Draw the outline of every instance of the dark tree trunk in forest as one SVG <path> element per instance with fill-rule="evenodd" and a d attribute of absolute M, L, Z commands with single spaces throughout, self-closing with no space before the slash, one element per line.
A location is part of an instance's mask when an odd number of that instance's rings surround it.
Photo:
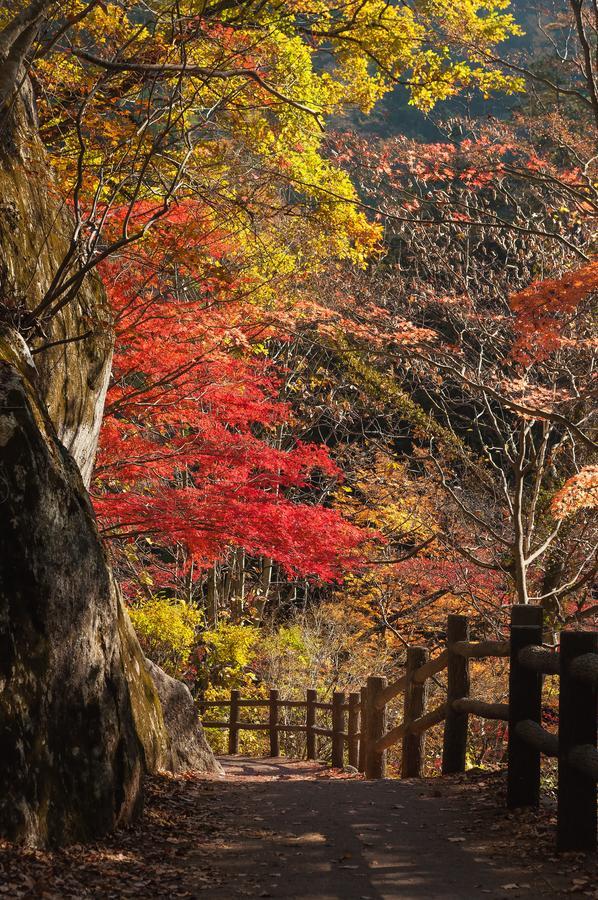
<path fill-rule="evenodd" d="M 34 356 L 37 372 L 19 324 L 39 302 L 64 254 L 72 227 L 67 214 L 52 198 L 51 179 L 36 132 L 34 112 L 21 104 L 13 115 L 11 132 L 0 140 L 0 524 L 0 835 L 34 845 L 53 845 L 93 839 L 135 818 L 142 806 L 142 778 L 146 771 L 193 768 L 212 771 L 219 769 L 188 703 L 182 713 L 180 690 L 164 691 L 165 712 L 106 560 L 85 485 L 91 474 L 110 367 L 112 336 L 104 292 L 98 279 L 88 277 L 74 300 L 42 328 L 44 344 L 86 335 L 84 339 L 56 345 Z M 165 720 L 178 723 L 171 738 Z"/>

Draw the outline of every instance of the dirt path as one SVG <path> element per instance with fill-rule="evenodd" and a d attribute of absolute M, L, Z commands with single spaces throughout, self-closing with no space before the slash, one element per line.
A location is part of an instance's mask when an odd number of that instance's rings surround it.
<path fill-rule="evenodd" d="M 589 896 L 597 896 L 587 875 L 575 869 L 569 872 L 547 861 L 542 847 L 539 859 L 515 857 L 514 866 L 495 853 L 489 811 L 475 803 L 481 790 L 477 784 L 469 796 L 461 781 L 433 779 L 425 782 L 391 780 L 368 782 L 358 778 L 335 778 L 318 765 L 275 760 L 224 758 L 228 778 L 223 786 L 227 806 L 238 811 L 239 832 L 220 847 L 213 861 L 219 886 L 209 889 L 210 898 L 222 900 L 238 897 L 294 898 L 298 900 L 407 900 L 418 898 L 454 900 L 487 896 L 493 898 L 559 896 L 588 887 Z"/>
<path fill-rule="evenodd" d="M 0 840 L 0 899 L 92 900 L 233 900 L 248 897 L 293 898 L 297 900 L 458 900 L 470 898 L 565 897 L 574 894 L 598 899 L 596 860 L 582 855 L 554 856 L 554 814 L 546 804 L 541 812 L 507 816 L 504 807 L 504 776 L 483 774 L 409 782 L 394 780 L 371 782 L 312 763 L 277 760 L 251 760 L 238 757 L 223 760 L 228 773 L 225 779 L 189 776 L 148 778 L 146 811 L 140 824 L 95 844 L 45 851 L 22 848 Z"/>

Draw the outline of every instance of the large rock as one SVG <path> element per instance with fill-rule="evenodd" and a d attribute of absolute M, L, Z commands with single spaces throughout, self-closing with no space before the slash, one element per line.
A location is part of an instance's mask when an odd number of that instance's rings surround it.
<path fill-rule="evenodd" d="M 188 688 L 146 662 L 104 555 L 90 501 L 73 458 L 62 446 L 31 381 L 34 375 L 22 341 L 4 330 L 0 337 L 0 685 L 0 835 L 32 845 L 58 844 L 90 840 L 134 819 L 141 807 L 143 774 L 163 769 L 219 772 L 219 768 L 201 730 Z"/>
<path fill-rule="evenodd" d="M 72 220 L 53 182 L 30 110 L 23 104 L 8 145 L 0 142 L 0 322 L 18 329 L 24 314 L 36 308 L 49 288 L 56 270 L 67 253 L 73 228 Z M 95 275 L 88 275 L 74 299 L 56 315 L 42 323 L 43 333 L 35 335 L 35 346 L 48 348 L 35 355 L 39 376 L 37 386 L 61 442 L 71 452 L 81 471 L 84 482 L 88 487 L 93 468 L 111 365 L 113 334 L 110 310 L 100 279 Z"/>
<path fill-rule="evenodd" d="M 35 355 L 35 369 L 21 324 L 43 297 L 68 248 L 72 226 L 67 210 L 56 200 L 30 108 L 24 106 L 9 136 L 3 131 L 0 149 L 0 835 L 36 846 L 91 840 L 135 818 L 142 806 L 142 780 L 144 772 L 186 766 L 185 759 L 203 760 L 203 771 L 218 769 L 208 749 L 195 734 L 200 729 L 196 720 L 187 738 L 178 718 L 176 743 L 170 743 L 160 700 L 104 553 L 85 485 L 91 477 L 111 360 L 113 330 L 100 279 L 87 277 L 76 297 L 35 336 L 35 349 L 51 344 Z"/>
<path fill-rule="evenodd" d="M 146 659 L 145 664 L 160 698 L 164 720 L 170 740 L 169 754 L 166 766 L 170 771 L 177 773 L 191 770 L 202 773 L 214 773 L 223 776 L 225 772 L 215 758 L 198 721 L 198 714 L 191 694 L 187 686 L 180 681 L 170 676 L 151 660 Z"/>
<path fill-rule="evenodd" d="M 126 657 L 119 629 L 119 600 L 103 553 L 92 509 L 77 466 L 58 440 L 53 427 L 30 382 L 27 362 L 18 366 L 19 346 L 4 335 L 0 351 L 0 655 L 0 835 L 34 845 L 57 844 L 91 839 L 133 819 L 140 810 L 145 757 L 132 704 Z M 159 701 L 148 678 L 144 708 L 161 720 Z"/>

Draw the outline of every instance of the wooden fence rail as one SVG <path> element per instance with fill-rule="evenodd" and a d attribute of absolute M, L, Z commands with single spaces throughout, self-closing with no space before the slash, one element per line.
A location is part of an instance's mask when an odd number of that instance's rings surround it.
<path fill-rule="evenodd" d="M 202 717 L 209 708 L 229 708 L 229 719 L 202 719 L 203 728 L 228 729 L 228 753 L 235 756 L 239 751 L 239 733 L 244 730 L 253 731 L 267 731 L 269 736 L 269 751 L 272 758 L 280 755 L 279 736 L 281 732 L 288 733 L 297 732 L 306 734 L 307 758 L 314 761 L 317 757 L 317 736 L 330 738 L 332 742 L 332 766 L 343 767 L 346 746 L 348 750 L 349 764 L 357 768 L 360 764 L 360 745 L 362 745 L 360 728 L 362 704 L 360 693 L 350 693 L 347 699 L 343 692 L 334 692 L 331 702 L 317 701 L 317 691 L 309 689 L 306 693 L 306 700 L 280 700 L 278 690 L 271 689 L 268 700 L 241 698 L 239 690 L 231 690 L 229 700 L 202 700 L 199 705 Z M 258 722 L 248 722 L 240 719 L 239 712 L 243 708 L 268 708 L 268 721 Z M 305 723 L 280 723 L 280 709 L 306 709 Z M 332 722 L 329 728 L 317 726 L 317 711 L 324 711 L 331 714 Z"/>
<path fill-rule="evenodd" d="M 241 699 L 239 691 L 231 691 L 230 700 L 203 702 L 201 707 L 230 707 L 228 720 L 203 720 L 204 727 L 229 729 L 229 754 L 238 753 L 238 733 L 244 729 L 269 731 L 270 754 L 278 757 L 280 732 L 305 732 L 307 759 L 317 759 L 317 737 L 330 739 L 332 766 L 343 767 L 346 749 L 349 763 L 371 779 L 385 778 L 387 750 L 400 741 L 402 745 L 401 778 L 421 777 L 425 763 L 425 731 L 444 721 L 442 774 L 465 772 L 470 715 L 508 722 L 507 804 L 511 808 L 539 805 L 541 755 L 558 758 L 557 846 L 559 850 L 591 850 L 596 848 L 598 760 L 597 737 L 598 665 L 598 632 L 562 632 L 559 652 L 542 646 L 543 614 L 541 606 L 512 606 L 509 641 L 470 641 L 467 618 L 458 614 L 447 617 L 447 647 L 432 659 L 425 647 L 408 647 L 405 674 L 390 684 L 381 676 L 370 676 L 359 693 L 334 692 L 331 703 L 319 701 L 315 690 L 307 690 L 306 700 L 283 701 L 273 689 L 268 700 Z M 509 703 L 491 703 L 470 697 L 470 659 L 509 657 Z M 545 729 L 541 722 L 543 676 L 559 676 L 559 720 L 558 735 Z M 447 675 L 446 701 L 427 711 L 428 680 L 446 669 Z M 403 692 L 403 721 L 387 729 L 387 704 Z M 252 723 L 241 721 L 238 714 L 243 707 L 268 708 L 268 722 Z M 281 725 L 278 712 L 283 708 L 306 709 L 305 723 Z M 331 716 L 331 727 L 318 726 L 318 711 L 325 711 Z"/>

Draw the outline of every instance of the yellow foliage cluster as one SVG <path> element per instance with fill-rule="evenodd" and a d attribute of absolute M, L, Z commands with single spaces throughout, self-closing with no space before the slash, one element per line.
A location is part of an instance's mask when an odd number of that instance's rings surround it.
<path fill-rule="evenodd" d="M 400 638 L 406 641 L 417 640 L 417 629 L 425 622 L 428 627 L 443 627 L 448 613 L 462 611 L 464 602 L 448 590 L 441 589 L 435 573 L 440 561 L 446 559 L 446 550 L 436 538 L 441 532 L 440 513 L 442 498 L 433 480 L 426 477 L 417 477 L 391 455 L 380 450 L 374 456 L 373 464 L 358 468 L 350 487 L 340 486 L 335 503 L 350 520 L 362 526 L 372 528 L 384 537 L 385 543 L 372 542 L 369 553 L 371 562 L 365 572 L 349 575 L 338 593 L 338 616 L 346 615 L 349 607 L 351 618 L 360 626 L 355 630 L 354 641 L 357 645 L 367 640 L 374 647 L 388 646 L 401 647 Z M 332 604 L 328 615 L 336 615 Z"/>
<path fill-rule="evenodd" d="M 212 676 L 210 680 L 213 685 L 217 680 L 228 689 L 233 688 L 247 687 L 255 680 L 247 675 L 246 669 L 254 657 L 256 645 L 260 638 L 260 630 L 256 627 L 245 625 L 224 623 L 218 627 L 205 631 L 201 636 L 205 651 L 203 659 L 203 666 L 208 674 Z"/>
<path fill-rule="evenodd" d="M 435 514 L 431 496 L 415 479 L 409 477 L 406 465 L 386 453 L 379 451 L 374 456 L 373 464 L 356 470 L 353 488 L 340 487 L 336 502 L 345 514 L 360 525 L 377 529 L 388 539 L 395 542 L 408 537 L 418 543 L 432 538 L 435 532 L 434 523 Z"/>
<path fill-rule="evenodd" d="M 139 602 L 129 609 L 129 614 L 138 637 L 146 655 L 159 665 L 169 674 L 174 677 L 180 677 L 184 674 L 190 654 L 196 640 L 196 632 L 202 620 L 202 614 L 195 608 L 181 601 L 153 597 Z"/>
<path fill-rule="evenodd" d="M 79 204 L 96 211 L 96 220 L 108 206 L 113 212 L 132 203 L 157 204 L 187 199 L 200 200 L 215 212 L 215 228 L 223 229 L 240 247 L 236 267 L 251 284 L 254 299 L 272 300 L 274 286 L 332 256 L 363 265 L 381 235 L 378 227 L 368 222 L 356 203 L 357 196 L 349 178 L 322 153 L 323 128 L 328 118 L 354 106 L 366 112 L 400 79 L 409 82 L 412 103 L 425 109 L 469 86 L 513 92 L 521 85 L 485 62 L 484 52 L 519 31 L 502 0 L 446 0 L 393 4 L 380 0 L 290 0 L 274 3 L 224 5 L 214 2 L 152 0 L 142 5 L 112 0 L 89 7 L 83 0 L 68 0 L 62 7 L 59 28 L 69 18 L 68 38 L 57 40 L 50 51 L 34 61 L 33 74 L 40 87 L 42 132 L 67 190 L 75 185 Z"/>
<path fill-rule="evenodd" d="M 309 669 L 310 655 L 300 628 L 296 626 L 284 627 L 269 631 L 250 625 L 239 625 L 223 622 L 218 627 L 205 632 L 200 636 L 204 650 L 200 651 L 202 676 L 210 683 L 205 692 L 205 700 L 229 700 L 231 688 L 240 689 L 244 699 L 264 700 L 268 695 L 268 685 L 275 685 L 281 689 L 284 697 L 294 696 L 294 688 L 299 685 L 301 692 L 305 690 L 306 673 Z M 267 755 L 267 732 L 241 731 L 239 738 L 240 752 L 252 755 Z M 218 729 L 207 729 L 211 746 L 219 752 L 226 752 L 228 732 Z M 262 707 L 243 707 L 242 720 L 256 723 L 267 718 L 267 711 Z M 207 721 L 212 718 L 213 708 L 208 708 Z M 292 688 L 288 683 L 290 672 L 294 681 Z"/>

